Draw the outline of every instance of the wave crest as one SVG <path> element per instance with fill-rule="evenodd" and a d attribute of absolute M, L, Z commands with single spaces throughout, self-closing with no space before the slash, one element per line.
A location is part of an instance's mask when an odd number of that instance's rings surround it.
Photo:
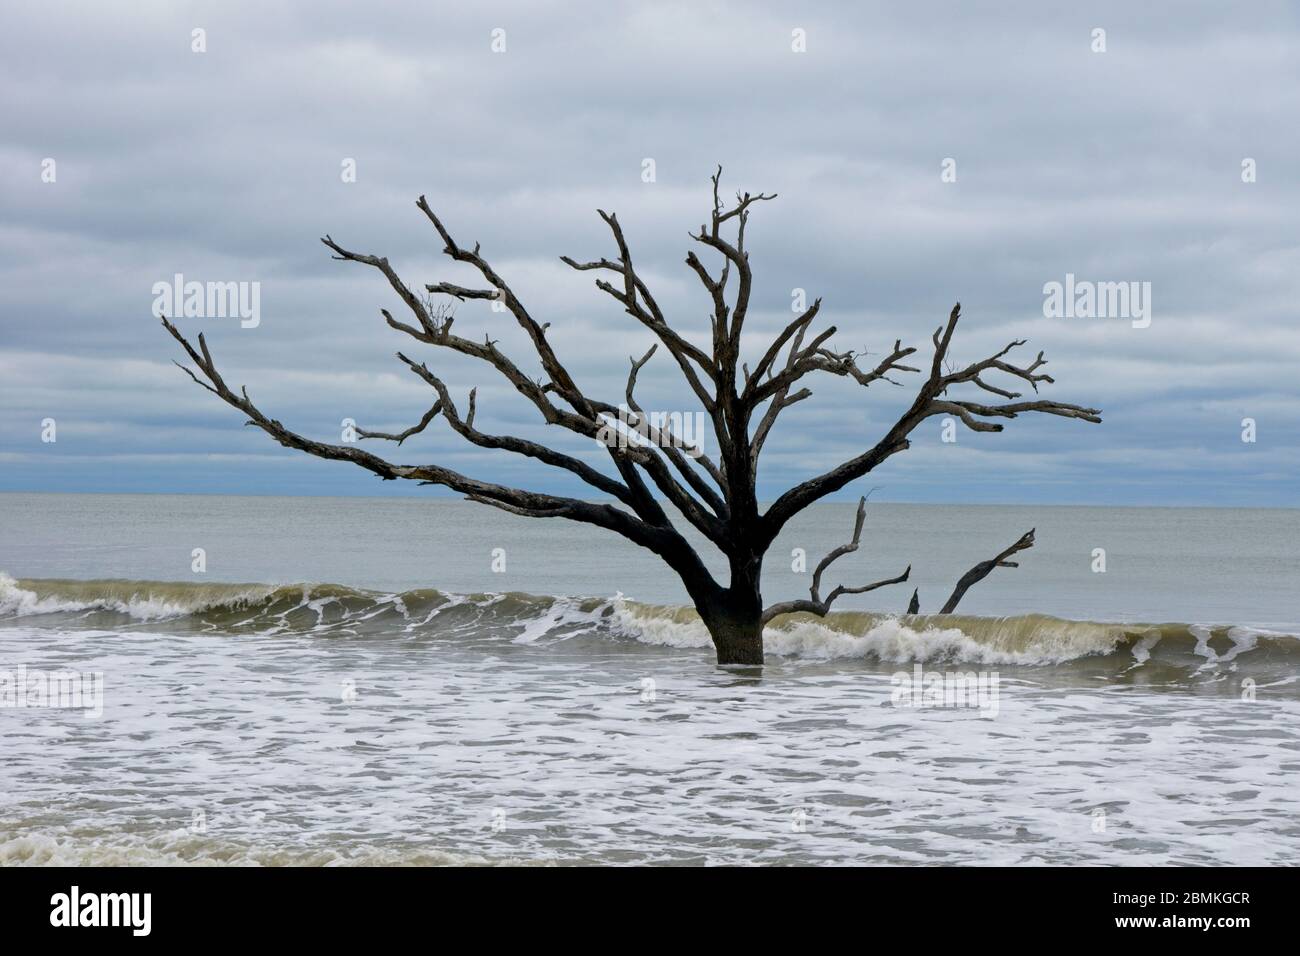
<path fill-rule="evenodd" d="M 712 641 L 692 607 L 651 605 L 622 598 L 559 598 L 518 593 L 458 595 L 427 588 L 392 594 L 331 584 L 219 584 L 118 580 L 18 580 L 0 572 L 0 618 L 84 619 L 91 626 L 170 620 L 181 626 L 213 632 L 428 636 L 434 638 L 466 636 L 540 645 L 581 635 L 630 640 L 667 648 L 709 649 Z M 999 618 L 964 615 L 889 615 L 858 611 L 836 611 L 822 618 L 800 613 L 779 618 L 767 627 L 764 637 L 767 654 L 816 660 L 869 659 L 892 663 L 933 662 L 1036 666 L 1120 655 L 1132 666 L 1158 658 L 1194 666 L 1227 664 L 1265 643 L 1288 659 L 1300 650 L 1296 636 L 1241 626 L 1181 624 L 1129 624 L 1069 620 L 1036 613 Z"/>

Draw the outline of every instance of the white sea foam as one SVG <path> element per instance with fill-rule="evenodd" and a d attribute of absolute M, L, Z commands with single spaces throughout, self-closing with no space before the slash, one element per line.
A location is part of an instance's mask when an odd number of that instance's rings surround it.
<path fill-rule="evenodd" d="M 326 864 L 527 860 L 531 862 L 1233 864 L 1287 863 L 1300 851 L 1294 828 L 1300 800 L 1292 783 L 1300 714 L 1295 683 L 1261 680 L 1256 701 L 1245 703 L 1226 674 L 1187 689 L 1071 680 L 1067 669 L 1001 668 L 1000 709 L 992 720 L 959 708 L 916 709 L 893 706 L 890 674 L 900 661 L 970 652 L 962 638 L 941 631 L 908 635 L 885 621 L 875 636 L 835 636 L 792 622 L 772 634 L 801 654 L 859 653 L 862 640 L 889 660 L 773 657 L 760 680 L 713 668 L 703 648 L 678 649 L 693 627 L 657 626 L 679 644 L 655 647 L 625 639 L 617 654 L 592 655 L 547 637 L 515 645 L 516 626 L 498 640 L 327 640 L 314 633 L 226 634 L 48 626 L 25 619 L 0 622 L 0 663 L 100 671 L 106 675 L 103 718 L 88 722 L 56 710 L 0 710 L 6 757 L 0 763 L 0 864 Z M 613 618 L 580 602 L 558 602 L 560 628 Z M 204 832 L 189 829 L 196 809 L 207 814 Z M 1105 832 L 1094 831 L 1098 809 L 1105 813 Z M 791 828 L 796 810 L 807 829 Z"/>
<path fill-rule="evenodd" d="M 593 621 L 591 615 L 578 609 L 573 601 L 565 599 L 557 599 L 536 616 L 525 620 L 522 632 L 512 640 L 517 644 L 531 644 L 545 637 L 562 624 Z"/>
<path fill-rule="evenodd" d="M 779 619 L 764 630 L 765 652 L 780 656 L 816 659 L 868 659 L 897 663 L 943 661 L 979 664 L 1025 665 L 1053 664 L 1112 651 L 1122 635 L 1114 628 L 1067 621 L 1053 621 L 1039 625 L 1019 647 L 969 636 L 962 626 L 983 625 L 976 619 L 956 619 L 960 622 L 947 627 L 929 621 L 913 624 L 899 618 L 858 614 L 825 620 L 802 616 Z M 642 643 L 679 648 L 711 648 L 709 633 L 697 616 L 684 609 L 663 609 L 617 602 L 614 609 L 623 630 Z"/>

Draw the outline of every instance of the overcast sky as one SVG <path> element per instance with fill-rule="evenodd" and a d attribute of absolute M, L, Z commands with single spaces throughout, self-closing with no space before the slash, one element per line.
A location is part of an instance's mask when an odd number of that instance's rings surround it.
<path fill-rule="evenodd" d="M 900 337 L 929 355 L 929 336 L 957 299 L 964 303 L 953 358 L 973 362 L 1018 337 L 1045 351 L 1056 381 L 1045 397 L 1104 408 L 1104 424 L 1022 416 L 1001 433 L 942 440 L 939 418 L 922 425 L 911 450 L 845 494 L 880 485 L 876 500 L 1295 506 L 1300 488 L 1300 205 L 1300 23 L 1294 3 L 903 3 L 781 4 L 733 3 L 404 3 L 5 3 L 0 26 L 0 490 L 365 494 L 430 493 L 283 450 L 174 368 L 180 351 L 151 314 L 156 281 L 259 282 L 260 325 L 219 317 L 181 319 L 184 331 L 204 331 L 229 383 L 245 385 L 262 410 L 316 439 L 338 440 L 342 418 L 387 431 L 413 425 L 431 403 L 430 390 L 392 357 L 399 348 L 430 362 L 459 396 L 478 385 L 479 427 L 549 439 L 598 463 L 600 450 L 546 428 L 495 371 L 421 346 L 385 326 L 378 309 L 402 307 L 377 271 L 331 259 L 317 236 L 390 259 L 411 285 L 474 278 L 448 258 L 413 201 L 423 192 L 458 239 L 481 249 L 549 331 L 555 348 L 588 393 L 620 401 L 630 353 L 643 354 L 652 336 L 558 258 L 616 255 L 596 208 L 617 211 L 642 271 L 682 333 L 706 340 L 708 298 L 682 260 L 710 205 L 708 175 L 722 163 L 725 188 L 779 193 L 754 211 L 747 238 L 755 275 L 751 347 L 789 321 L 793 289 L 821 296 L 839 348 L 880 352 Z M 766 448 L 760 491 L 767 497 L 868 447 L 906 403 L 919 376 L 903 376 L 904 388 L 814 380 L 814 398 L 787 411 Z M 546 490 L 583 491 L 546 468 L 469 448 L 440 423 L 391 454 L 403 462 L 435 461 L 481 477 Z M 1152 319 L 1044 317 L 1045 282 L 1150 282 Z M 529 369 L 536 367 L 509 317 L 472 302 L 457 307 L 457 331 L 492 338 Z M 641 374 L 641 404 L 666 411 L 693 408 L 673 365 L 662 353 Z M 1242 442 L 1242 419 L 1256 420 L 1257 441 Z M 56 442 L 42 442 L 42 420 L 56 421 Z"/>

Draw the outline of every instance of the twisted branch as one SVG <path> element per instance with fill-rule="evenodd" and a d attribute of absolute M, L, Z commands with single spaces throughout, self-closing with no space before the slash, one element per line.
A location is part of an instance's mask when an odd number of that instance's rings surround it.
<path fill-rule="evenodd" d="M 833 602 L 843 594 L 856 594 L 865 593 L 882 587 L 907 581 L 910 575 L 911 565 L 899 576 L 860 586 L 837 586 L 823 600 L 820 596 L 821 578 L 826 569 L 840 557 L 858 550 L 865 517 L 866 495 L 859 500 L 852 540 L 834 549 L 825 556 L 815 569 L 810 590 L 810 599 L 792 600 L 775 604 L 763 611 L 761 619 L 763 626 L 779 615 L 803 612 L 824 616 L 828 613 Z"/>
<path fill-rule="evenodd" d="M 986 391 L 993 391 L 980 375 L 988 370 L 1006 372 L 1033 384 L 1053 381 L 1050 377 L 1036 370 L 1046 363 L 1041 354 L 1028 366 L 1020 367 L 1004 360 L 1005 355 L 1023 342 L 1016 340 L 995 355 L 950 374 L 944 374 L 944 367 L 960 315 L 960 302 L 953 307 L 946 324 L 937 328 L 932 337 L 934 351 L 929 374 L 913 403 L 877 443 L 856 457 L 822 474 L 803 482 L 781 495 L 762 518 L 761 542 L 769 544 L 792 517 L 810 505 L 871 471 L 894 455 L 910 447 L 909 434 L 927 418 L 944 414 L 956 415 L 970 429 L 980 432 L 1001 432 L 1004 426 L 1000 423 L 983 420 L 989 418 L 1012 419 L 1023 413 L 1033 412 L 1100 423 L 1100 410 L 1071 404 L 1040 400 L 990 405 L 945 397 L 948 388 L 965 383 L 974 383 Z M 877 370 L 886 369 L 906 352 L 896 345 L 894 354 L 886 358 Z M 1008 391 L 1013 399 L 1019 395 Z"/>
<path fill-rule="evenodd" d="M 1013 544 L 991 559 L 977 564 L 963 575 L 957 583 L 952 593 L 939 612 L 945 614 L 953 613 L 962 598 L 970 587 L 982 580 L 998 567 L 1017 568 L 1019 563 L 1005 560 L 1014 554 L 1032 547 L 1034 543 L 1035 529 L 1030 529 Z"/>

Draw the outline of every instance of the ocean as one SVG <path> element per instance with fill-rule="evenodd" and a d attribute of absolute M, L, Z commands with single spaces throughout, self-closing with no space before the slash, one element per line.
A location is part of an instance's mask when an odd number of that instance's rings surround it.
<path fill-rule="evenodd" d="M 861 549 L 827 571 L 826 586 L 888 578 L 913 565 L 909 583 L 841 600 L 826 620 L 796 615 L 768 626 L 763 670 L 720 669 L 680 584 L 653 556 L 598 528 L 525 518 L 450 499 L 0 494 L 0 864 L 204 864 L 1261 864 L 1294 862 L 1300 852 L 1300 600 L 1300 510 L 869 504 Z M 764 569 L 767 601 L 806 595 L 812 566 L 851 535 L 854 503 L 813 507 L 778 538 Z M 923 612 L 937 610 L 962 572 L 1006 547 L 1033 526 L 1037 545 L 972 589 L 955 616 L 902 614 L 915 585 Z M 52 675 L 75 675 L 83 696 L 69 699 Z"/>

